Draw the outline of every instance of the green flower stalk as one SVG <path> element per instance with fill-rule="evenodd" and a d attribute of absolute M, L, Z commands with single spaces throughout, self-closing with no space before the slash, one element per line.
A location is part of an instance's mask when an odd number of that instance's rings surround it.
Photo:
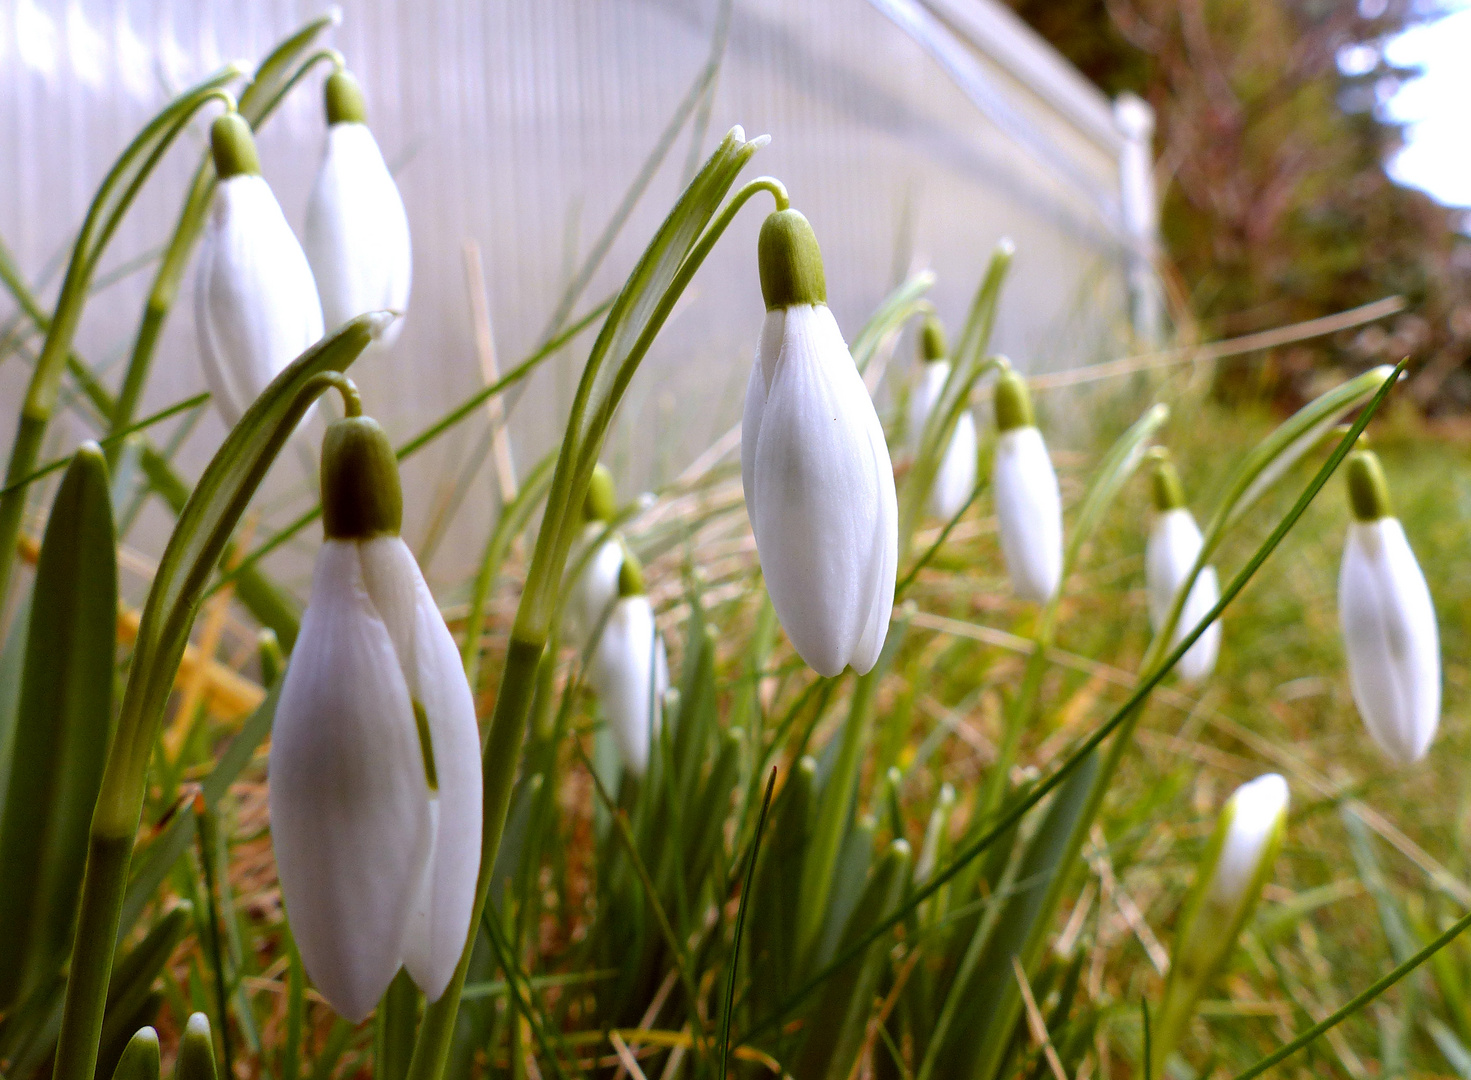
<path fill-rule="evenodd" d="M 1278 774 L 1266 774 L 1239 787 L 1227 802 L 1208 845 L 1194 885 L 1186 901 L 1166 983 L 1163 1000 L 1154 1029 L 1150 1067 L 1152 1076 L 1163 1077 L 1165 1063 L 1187 1028 L 1200 997 L 1228 959 L 1244 925 L 1252 913 L 1270 872 L 1285 831 L 1289 794 L 1286 780 Z"/>

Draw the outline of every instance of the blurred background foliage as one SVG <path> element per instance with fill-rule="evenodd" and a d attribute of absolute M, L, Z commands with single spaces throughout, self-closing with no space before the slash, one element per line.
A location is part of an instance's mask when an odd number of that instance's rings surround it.
<path fill-rule="evenodd" d="M 1402 128 L 1386 118 L 1383 105 L 1416 70 L 1392 66 L 1382 47 L 1401 30 L 1440 14 L 1438 7 L 1415 0 L 1007 0 L 1011 7 L 1106 93 L 1136 92 L 1156 109 L 1165 275 L 1176 317 L 1198 338 L 1236 335 L 1312 318 L 1399 293 L 1410 303 L 1404 313 L 1387 323 L 1251 357 L 1222 367 L 1215 390 L 1230 401 L 1263 395 L 1296 405 L 1320 389 L 1324 368 L 1359 368 L 1410 354 L 1413 397 L 1430 416 L 1462 412 L 1471 406 L 1471 244 L 1462 230 L 1465 213 L 1392 181 L 1384 166 L 1402 142 Z"/>

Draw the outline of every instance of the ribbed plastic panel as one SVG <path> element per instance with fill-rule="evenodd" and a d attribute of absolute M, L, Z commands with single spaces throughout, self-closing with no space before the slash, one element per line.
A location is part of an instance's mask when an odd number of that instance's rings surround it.
<path fill-rule="evenodd" d="M 706 152 L 731 124 L 773 137 L 749 172 L 780 176 L 823 243 L 832 308 L 849 336 L 905 271 L 927 265 L 939 274 L 932 298 L 951 327 L 958 325 L 993 243 L 1011 235 L 1019 251 L 1003 303 L 995 344 L 1028 370 L 1055 369 L 1112 355 L 1125 329 L 1124 252 L 1117 223 L 1118 151 L 1106 129 L 1106 103 L 1082 102 L 1090 124 L 1026 81 L 1042 52 L 1008 66 L 966 37 L 963 15 L 1002 16 L 981 0 L 737 0 L 708 123 L 695 149 Z M 373 128 L 401 184 L 413 229 L 415 283 L 406 328 L 390 353 L 367 357 L 354 371 L 368 406 L 398 439 L 410 435 L 482 384 L 464 278 L 463 241 L 481 245 L 498 354 L 504 370 L 538 345 L 565 290 L 706 63 L 717 24 L 718 0 L 367 0 L 349 5 L 329 38 L 365 85 Z M 70 236 L 111 160 L 173 90 L 234 57 L 253 62 L 321 5 L 230 0 L 6 0 L 0 7 L 0 234 L 49 301 Z M 606 455 L 625 485 L 652 486 L 675 475 L 737 419 L 762 310 L 754 260 L 755 234 L 770 202 L 762 196 L 748 207 L 707 262 L 632 387 Z M 264 172 L 298 230 L 323 141 L 319 74 L 312 75 L 267 126 L 260 140 Z M 694 156 L 686 124 L 575 308 L 581 312 L 616 289 L 681 187 Z M 147 254 L 165 240 L 203 145 L 203 121 L 157 171 L 109 251 L 103 273 Z M 523 470 L 555 442 L 592 335 L 584 336 L 513 398 L 513 449 Z M 105 289 L 87 310 L 77 348 L 116 384 L 152 269 L 147 266 Z M 479 415 L 408 466 L 409 540 L 415 543 L 483 438 L 486 420 Z M 144 404 L 150 411 L 200 389 L 189 285 L 168 324 Z M 478 474 L 431 572 L 439 582 L 457 580 L 471 564 L 495 505 L 489 468 Z M 286 458 L 269 486 L 263 530 L 306 504 L 303 462 Z M 25 373 L 14 358 L 0 367 L 0 436 L 7 444 Z M 179 458 L 184 473 L 196 475 L 222 434 L 213 417 L 200 425 Z M 91 432 L 77 419 L 54 425 L 56 453 Z M 157 514 L 135 539 L 145 551 L 160 545 L 166 520 Z M 908 375 L 908 342 L 888 379 Z M 288 577 L 305 569 L 286 552 Z"/>

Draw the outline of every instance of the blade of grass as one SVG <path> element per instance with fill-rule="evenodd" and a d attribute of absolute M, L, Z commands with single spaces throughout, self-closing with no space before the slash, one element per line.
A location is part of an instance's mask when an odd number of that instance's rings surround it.
<path fill-rule="evenodd" d="M 729 1059 L 731 1051 L 730 1030 L 736 978 L 740 953 L 740 945 L 753 878 L 761 841 L 774 787 L 777 771 L 773 765 L 757 821 L 755 834 L 747 860 L 745 880 L 738 909 L 732 946 L 728 963 L 728 974 L 721 1016 L 718 1057 L 719 1063 L 719 1080 L 726 1080 Z"/>

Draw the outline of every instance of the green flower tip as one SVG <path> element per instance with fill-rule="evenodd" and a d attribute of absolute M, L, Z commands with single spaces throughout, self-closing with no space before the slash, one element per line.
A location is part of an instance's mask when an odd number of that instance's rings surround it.
<path fill-rule="evenodd" d="M 104 485 L 108 484 L 108 469 L 105 454 L 98 443 L 88 439 L 76 447 L 70 464 L 67 469 L 68 473 L 75 472 L 93 479 Z"/>
<path fill-rule="evenodd" d="M 819 245 L 810 224 L 804 215 L 792 208 L 771 213 L 762 225 L 758 241 L 758 262 L 763 297 L 768 311 L 804 304 L 826 304 L 825 276 Z"/>
<path fill-rule="evenodd" d="M 402 494 L 395 453 L 381 426 L 369 416 L 355 416 L 333 422 L 324 437 L 321 464 L 321 479 L 324 531 L 326 538 L 342 540 L 365 540 L 383 536 L 398 536 L 402 521 Z"/>
<path fill-rule="evenodd" d="M 1030 397 L 1024 378 L 1014 370 L 1008 369 L 1002 373 L 995 390 L 994 406 L 998 430 L 1005 432 L 1035 425 L 1035 416 Z"/>
<path fill-rule="evenodd" d="M 208 1017 L 203 1012 L 195 1012 L 189 1017 L 184 1034 L 180 1041 L 174 1080 L 217 1080 L 217 1075 L 211 1031 Z"/>
<path fill-rule="evenodd" d="M 925 319 L 922 328 L 920 342 L 923 359 L 927 361 L 934 361 L 947 358 L 949 354 L 948 345 L 943 327 L 938 318 L 930 316 Z"/>
<path fill-rule="evenodd" d="M 351 73 L 345 70 L 339 70 L 330 75 L 326 81 L 324 90 L 326 118 L 329 125 L 341 123 L 366 123 L 367 116 L 365 102 L 359 83 Z"/>
<path fill-rule="evenodd" d="M 610 522 L 616 517 L 616 491 L 611 471 L 601 462 L 595 465 L 583 504 L 584 519 L 588 522 Z"/>
<path fill-rule="evenodd" d="M 210 136 L 212 157 L 218 177 L 222 180 L 243 174 L 259 175 L 261 171 L 259 158 L 251 128 L 247 121 L 238 112 L 228 112 L 216 118 L 212 123 Z"/>
<path fill-rule="evenodd" d="M 1347 466 L 1347 479 L 1351 509 L 1356 519 L 1362 522 L 1371 522 L 1392 516 L 1386 477 L 1377 454 L 1369 450 L 1358 450 L 1349 455 Z"/>
<path fill-rule="evenodd" d="M 133 1035 L 126 1046 L 113 1073 L 114 1080 L 158 1080 L 160 1073 L 160 1052 L 158 1034 L 152 1026 L 144 1026 Z"/>
<path fill-rule="evenodd" d="M 644 575 L 640 564 L 636 557 L 626 551 L 620 570 L 618 585 L 620 598 L 644 594 L 646 590 Z"/>
<path fill-rule="evenodd" d="M 1152 477 L 1152 493 L 1155 509 L 1162 513 L 1185 507 L 1186 502 L 1182 484 L 1177 470 L 1166 452 L 1156 456 Z"/>

